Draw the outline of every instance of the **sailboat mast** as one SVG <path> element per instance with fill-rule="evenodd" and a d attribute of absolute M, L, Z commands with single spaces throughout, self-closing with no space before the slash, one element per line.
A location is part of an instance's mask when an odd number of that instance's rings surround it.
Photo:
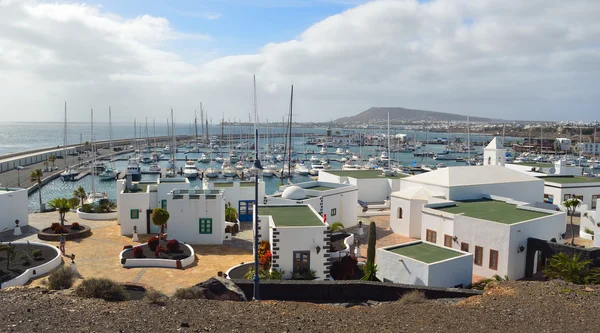
<path fill-rule="evenodd" d="M 391 161 L 390 146 L 390 119 L 389 110 L 387 116 L 388 123 L 387 134 L 388 138 L 387 142 L 388 158 L 388 169 L 390 169 L 391 171 L 390 165 Z"/>
<path fill-rule="evenodd" d="M 256 154 L 255 158 L 259 160 L 260 162 L 259 155 L 258 144 L 259 140 L 258 133 L 258 128 L 257 128 L 259 120 L 258 117 L 257 97 L 256 86 L 256 79 L 254 74 L 253 79 L 254 106 L 253 104 L 254 110 L 254 122 L 255 142 Z M 251 121 L 250 118 L 250 113 L 249 116 L 249 121 Z"/>
<path fill-rule="evenodd" d="M 292 127 L 293 121 L 292 123 L 293 111 L 293 84 L 291 87 L 290 105 L 289 110 L 289 142 L 288 151 L 289 149 L 288 158 L 288 178 L 292 177 L 291 176 L 291 162 L 292 142 Z"/>
<path fill-rule="evenodd" d="M 176 144 L 176 138 L 175 131 L 174 120 L 173 109 L 171 109 L 171 124 L 172 128 L 171 132 L 173 137 L 173 145 L 172 149 L 173 165 L 173 170 L 175 176 L 177 171 L 176 164 L 177 159 L 176 156 L 177 149 Z"/>
<path fill-rule="evenodd" d="M 135 150 L 137 150 L 137 129 L 136 118 L 134 118 L 134 141 L 133 145 L 134 151 L 134 157 L 135 155 Z"/>
<path fill-rule="evenodd" d="M 64 109 L 64 135 L 63 150 L 63 154 L 65 165 L 65 171 L 69 170 L 68 169 L 68 166 L 66 150 L 67 142 L 67 103 L 65 100 Z"/>
<path fill-rule="evenodd" d="M 95 145 L 94 128 L 93 113 L 93 109 L 91 109 L 91 140 L 92 156 L 91 175 L 92 179 L 91 186 L 91 193 L 90 197 L 93 198 L 95 194 L 95 166 L 96 158 Z"/>
<path fill-rule="evenodd" d="M 197 115 L 197 110 L 194 111 L 195 115 L 194 121 L 195 133 L 195 141 L 197 144 L 198 138 L 198 129 L 197 122 L 198 124 Z"/>
<path fill-rule="evenodd" d="M 470 145 L 470 127 L 469 116 L 467 116 L 467 133 L 468 137 L 467 139 L 468 141 L 467 146 L 468 156 L 469 166 L 470 164 Z"/>
<path fill-rule="evenodd" d="M 109 156 L 113 153 L 112 145 L 113 137 L 112 127 L 111 114 L 111 107 L 109 106 L 109 143 L 109 147 L 110 151 Z M 112 161 L 112 158 L 111 159 Z"/>
<path fill-rule="evenodd" d="M 153 147 L 155 151 L 156 148 L 156 130 L 155 119 L 153 119 Z"/>

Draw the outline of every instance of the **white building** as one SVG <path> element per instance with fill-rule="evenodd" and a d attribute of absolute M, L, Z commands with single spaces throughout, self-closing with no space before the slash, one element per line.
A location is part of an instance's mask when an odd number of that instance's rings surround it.
<path fill-rule="evenodd" d="M 2 212 L 0 219 L 0 233 L 6 229 L 14 229 L 16 225 L 14 221 L 19 220 L 19 227 L 28 226 L 28 194 L 27 189 L 13 188 L 4 187 L 0 189 L 0 212 Z"/>
<path fill-rule="evenodd" d="M 583 143 L 578 143 L 577 146 L 578 151 L 585 154 L 596 154 L 600 153 L 600 143 L 597 143 L 585 142 Z"/>
<path fill-rule="evenodd" d="M 566 200 L 572 197 L 578 198 L 581 202 L 581 206 L 576 209 L 581 212 L 591 209 L 595 210 L 597 205 L 597 201 L 600 197 L 600 178 L 595 178 L 579 176 L 548 175 L 548 176 L 541 178 L 545 181 L 544 194 L 544 202 L 551 203 L 561 206 L 562 209 L 566 211 L 563 204 Z"/>
<path fill-rule="evenodd" d="M 169 210 L 167 202 L 167 194 L 175 189 L 189 189 L 190 186 L 188 178 L 162 178 L 152 182 L 144 182 L 134 183 L 128 188 L 125 180 L 117 180 L 117 207 L 118 221 L 121 226 L 121 235 L 133 235 L 133 226 L 136 226 L 139 234 L 154 234 L 159 232 L 160 228 L 154 225 L 151 220 L 151 213 L 154 208 L 163 208 Z"/>
<path fill-rule="evenodd" d="M 485 277 L 490 277 L 496 274 L 503 276 L 507 275 L 512 280 L 523 278 L 525 274 L 526 257 L 525 252 L 528 238 L 535 238 L 544 240 L 559 239 L 565 231 L 566 216 L 564 212 L 549 209 L 549 204 L 545 210 L 543 202 L 534 204 L 512 201 L 508 199 L 492 198 L 488 197 L 477 200 L 426 204 L 423 209 L 421 232 L 423 240 L 443 246 L 473 253 L 474 257 L 473 273 Z"/>
<path fill-rule="evenodd" d="M 322 216 L 326 216 L 328 223 L 341 222 L 347 228 L 357 224 L 358 196 L 358 187 L 355 185 L 325 182 L 321 181 L 310 181 L 312 182 L 297 183 L 293 185 L 279 187 L 282 193 L 266 196 L 264 203 L 271 205 L 301 205 L 308 204 Z"/>
<path fill-rule="evenodd" d="M 567 138 L 556 138 L 555 141 L 556 142 L 555 144 L 558 148 L 560 151 L 569 152 L 571 151 L 572 147 L 572 143 L 571 139 Z"/>
<path fill-rule="evenodd" d="M 278 205 L 269 205 L 267 206 L 259 206 L 259 228 L 258 233 L 259 239 L 269 241 L 272 253 L 272 268 L 284 271 L 284 279 L 290 279 L 293 273 L 301 273 L 308 270 L 314 270 L 318 280 L 330 279 L 329 242 L 328 224 L 324 223 L 322 217 L 309 205 L 296 205 L 292 206 Z"/>
<path fill-rule="evenodd" d="M 346 184 L 354 185 L 358 187 L 358 200 L 370 203 L 380 203 L 386 201 L 389 197 L 391 193 L 400 190 L 400 180 L 408 176 L 407 175 L 399 174 L 395 176 L 384 176 L 380 170 L 328 170 L 319 172 L 318 181 L 324 182 Z"/>
<path fill-rule="evenodd" d="M 176 239 L 181 242 L 185 242 L 189 244 L 222 244 L 225 233 L 225 207 L 224 192 L 221 190 L 185 190 L 176 189 L 167 194 L 167 204 L 170 216 L 167 230 L 169 239 Z"/>
<path fill-rule="evenodd" d="M 580 226 L 579 237 L 586 239 L 593 239 L 593 247 L 600 247 L 600 198 L 597 198 L 595 204 L 595 209 L 585 210 L 582 214 L 580 220 Z"/>
<path fill-rule="evenodd" d="M 253 206 L 255 195 L 255 181 L 246 181 L 210 182 L 206 179 L 203 182 L 203 189 L 215 189 L 222 190 L 224 194 L 224 199 L 226 203 L 231 203 L 232 207 L 236 208 L 238 213 L 240 222 L 252 222 Z M 265 182 L 259 179 L 258 188 L 258 192 L 259 204 L 265 197 Z"/>
<path fill-rule="evenodd" d="M 378 267 L 377 277 L 385 282 L 390 282 L 425 286 L 444 287 L 465 287 L 471 284 L 473 267 L 473 254 L 420 241 L 376 249 L 376 263 Z"/>
<path fill-rule="evenodd" d="M 504 167 L 504 148 L 498 146 L 496 138 L 484 150 L 484 166 L 449 167 L 403 179 L 400 186 L 402 190 L 391 194 L 390 227 L 394 232 L 428 242 L 474 254 L 473 274 L 489 277 L 496 274 L 516 279 L 525 277 L 525 249 L 527 238 L 531 237 L 545 240 L 559 239 L 565 230 L 566 214 L 557 210 L 557 206 L 544 202 L 544 180 Z"/>

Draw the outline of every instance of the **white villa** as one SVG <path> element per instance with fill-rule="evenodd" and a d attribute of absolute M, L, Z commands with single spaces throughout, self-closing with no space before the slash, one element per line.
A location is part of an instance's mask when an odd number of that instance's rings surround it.
<path fill-rule="evenodd" d="M 238 212 L 240 222 L 250 222 L 254 219 L 252 218 L 253 210 L 253 206 L 255 195 L 255 181 L 244 181 L 210 182 L 206 179 L 204 179 L 202 188 L 205 190 L 214 190 L 212 189 L 222 190 L 224 194 L 224 199 L 226 203 L 230 203 Z M 258 188 L 258 196 L 259 200 L 265 198 L 265 182 L 259 179 Z"/>
<path fill-rule="evenodd" d="M 355 185 L 335 183 L 319 181 L 311 181 L 287 186 L 279 187 L 282 193 L 266 196 L 264 202 L 265 204 L 274 205 L 309 205 L 322 216 L 326 217 L 328 223 L 340 222 L 347 228 L 357 224 L 358 196 L 358 187 Z"/>
<path fill-rule="evenodd" d="M 319 172 L 318 181 L 323 182 L 345 184 L 355 185 L 358 189 L 358 200 L 370 203 L 378 203 L 385 202 L 389 197 L 391 193 L 400 190 L 400 180 L 408 175 L 400 174 L 393 176 L 384 176 L 380 170 L 326 170 Z"/>
<path fill-rule="evenodd" d="M 594 203 L 595 208 L 583 211 L 580 220 L 580 226 L 579 237 L 586 239 L 593 239 L 593 247 L 600 247 L 600 199 L 596 199 Z"/>
<path fill-rule="evenodd" d="M 16 225 L 14 221 L 19 220 L 19 227 L 28 226 L 28 194 L 27 189 L 13 188 L 4 187 L 0 189 L 0 210 L 3 214 L 0 218 L 0 233 L 6 229 L 14 229 Z"/>
<path fill-rule="evenodd" d="M 154 182 L 144 182 L 134 183 L 128 186 L 126 180 L 117 180 L 117 208 L 118 220 L 121 226 L 121 235 L 133 235 L 133 226 L 136 226 L 139 234 L 155 234 L 159 232 L 160 228 L 154 225 L 151 220 L 151 213 L 154 208 L 162 208 L 168 209 L 167 194 L 175 189 L 190 190 L 189 180 L 186 178 L 161 178 Z"/>
<path fill-rule="evenodd" d="M 317 280 L 330 279 L 329 234 L 328 227 L 316 210 L 308 204 L 291 206 L 281 205 L 275 205 L 259 206 L 259 227 L 258 234 L 260 240 L 267 240 L 271 244 L 272 258 L 272 268 L 284 271 L 284 279 L 290 279 L 293 273 L 300 273 L 304 271 L 315 270 Z"/>
<path fill-rule="evenodd" d="M 421 241 L 416 241 L 408 243 L 377 249 L 376 254 L 376 263 L 378 267 L 377 276 L 385 282 L 390 282 L 416 285 L 440 287 L 465 287 L 471 284 L 473 268 L 473 254 Z"/>
<path fill-rule="evenodd" d="M 560 151 L 566 152 L 570 152 L 572 149 L 572 140 L 568 138 L 556 138 L 555 140 L 556 144 Z"/>
<path fill-rule="evenodd" d="M 507 275 L 512 279 L 518 279 L 525 276 L 525 247 L 529 237 L 546 240 L 559 239 L 565 231 L 566 213 L 557 210 L 557 206 L 543 202 L 544 180 L 504 167 L 505 150 L 494 140 L 484 149 L 484 166 L 450 167 L 402 179 L 401 190 L 391 194 L 390 227 L 394 232 L 448 248 L 474 254 L 473 274 L 489 277 L 495 274 L 502 276 Z"/>
<path fill-rule="evenodd" d="M 223 190 L 185 190 L 175 189 L 167 194 L 167 205 L 169 208 L 170 218 L 168 224 L 168 238 L 191 244 L 222 244 L 225 236 L 225 202 Z"/>

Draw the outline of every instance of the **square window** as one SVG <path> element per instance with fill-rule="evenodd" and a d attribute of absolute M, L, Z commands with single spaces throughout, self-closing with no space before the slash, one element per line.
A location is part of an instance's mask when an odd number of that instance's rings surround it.
<path fill-rule="evenodd" d="M 436 232 L 432 230 L 427 229 L 426 232 L 426 241 L 433 243 L 436 243 L 437 241 L 437 232 Z"/>
<path fill-rule="evenodd" d="M 293 273 L 303 273 L 309 270 L 310 268 L 310 252 L 308 251 L 294 251 L 293 254 Z"/>
<path fill-rule="evenodd" d="M 133 219 L 139 219 L 139 210 L 137 209 L 131 209 L 130 212 L 130 218 Z"/>
<path fill-rule="evenodd" d="M 469 245 L 468 243 L 462 242 L 461 245 L 461 251 L 468 252 L 469 250 Z"/>
<path fill-rule="evenodd" d="M 199 234 L 212 234 L 212 218 L 200 218 L 199 221 Z"/>
<path fill-rule="evenodd" d="M 167 200 L 161 200 L 161 208 L 163 209 L 167 209 Z"/>
<path fill-rule="evenodd" d="M 335 208 L 331 209 L 331 213 L 330 216 L 335 216 L 337 214 L 337 210 L 338 209 Z"/>

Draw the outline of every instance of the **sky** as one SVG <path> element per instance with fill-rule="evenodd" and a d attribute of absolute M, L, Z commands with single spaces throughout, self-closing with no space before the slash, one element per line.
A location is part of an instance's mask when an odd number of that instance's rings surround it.
<path fill-rule="evenodd" d="M 113 122 L 131 122 L 135 118 L 166 119 L 173 108 L 177 121 L 192 121 L 201 104 L 213 123 L 222 118 L 247 120 L 253 112 L 253 75 L 256 75 L 259 120 L 280 121 L 289 112 L 290 88 L 294 84 L 294 120 L 321 122 L 356 114 L 374 106 L 396 106 L 495 118 L 525 120 L 598 120 L 600 80 L 600 1 L 592 0 L 477 0 L 373 0 L 210 0 L 196 1 L 92 0 L 86 3 L 73 1 L 0 0 L 0 121 L 62 121 L 65 100 L 71 121 L 86 121 L 92 107 L 98 121 L 107 121 L 109 105 L 113 111 Z"/>

